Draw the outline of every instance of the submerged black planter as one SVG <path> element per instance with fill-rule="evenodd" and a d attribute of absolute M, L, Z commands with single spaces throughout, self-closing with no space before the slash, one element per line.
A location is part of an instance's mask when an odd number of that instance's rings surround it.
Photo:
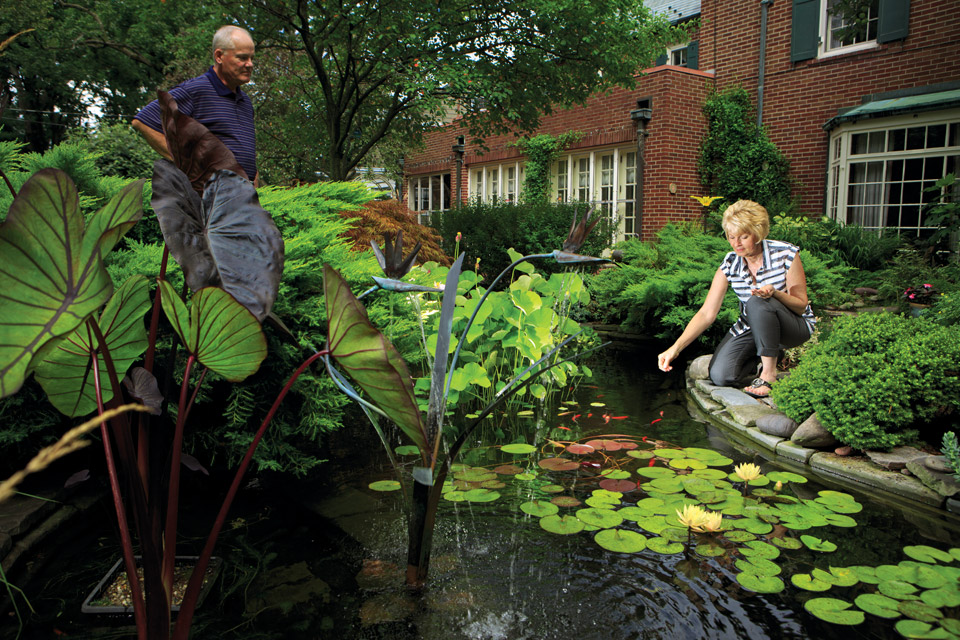
<path fill-rule="evenodd" d="M 81 607 L 82 613 L 114 616 L 126 618 L 133 616 L 134 610 L 132 604 L 123 605 L 101 604 L 109 596 L 107 592 L 114 583 L 117 576 L 124 573 L 122 557 L 112 567 L 85 599 Z M 212 557 L 207 570 L 207 574 L 197 600 L 197 607 L 201 604 L 210 590 L 221 568 L 222 560 L 218 557 Z M 198 556 L 177 556 L 175 560 L 175 568 L 192 567 L 198 561 Z M 176 582 L 174 586 L 175 591 L 174 600 L 182 599 L 190 573 L 183 578 L 178 599 Z M 180 609 L 180 605 L 175 603 L 171 607 L 171 614 L 173 618 Z M 137 566 L 140 566 L 141 556 L 136 556 Z"/>

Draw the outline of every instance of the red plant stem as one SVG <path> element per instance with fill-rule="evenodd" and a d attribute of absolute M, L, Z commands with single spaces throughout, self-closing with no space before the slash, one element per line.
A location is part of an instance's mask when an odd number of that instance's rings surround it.
<path fill-rule="evenodd" d="M 17 194 L 16 190 L 13 186 L 6 174 L 0 169 L 0 174 L 5 182 L 13 197 L 16 198 Z"/>
<path fill-rule="evenodd" d="M 283 400 L 299 376 L 320 357 L 329 353 L 326 349 L 315 353 L 301 364 L 291 376 L 275 400 L 260 426 L 243 460 L 237 470 L 234 479 L 222 504 L 211 531 L 195 565 L 178 614 L 172 640 L 187 640 L 201 586 L 216 542 L 244 475 L 252 459 L 253 454 Z"/>
<path fill-rule="evenodd" d="M 159 284 L 165 277 L 169 253 L 168 248 L 165 243 L 157 283 L 151 314 L 147 351 L 144 358 L 144 368 L 152 375 L 155 354 L 160 312 L 162 306 L 160 288 Z M 137 458 L 138 471 L 146 492 L 150 491 L 146 480 L 149 475 L 149 441 L 147 425 L 152 418 L 148 415 L 142 414 L 137 417 L 138 430 L 137 447 L 138 445 Z"/>
<path fill-rule="evenodd" d="M 117 470 L 112 450 L 109 432 L 105 423 L 101 423 L 100 428 L 114 505 L 116 511 L 121 541 L 123 559 L 130 585 L 138 640 L 147 640 L 146 611 L 140 581 L 137 574 L 132 541 L 120 492 Z M 92 368 L 97 402 L 98 414 L 102 415 L 104 411 L 97 358 L 97 354 L 94 351 L 91 355 L 93 363 Z"/>
<path fill-rule="evenodd" d="M 166 521 L 164 531 L 162 580 L 168 601 L 172 599 L 172 592 L 175 557 L 181 457 L 181 452 L 184 428 L 188 410 L 189 380 L 195 356 L 190 354 L 186 364 L 178 406 L 178 413 L 173 442 L 171 449 L 171 463 L 168 490 Z"/>

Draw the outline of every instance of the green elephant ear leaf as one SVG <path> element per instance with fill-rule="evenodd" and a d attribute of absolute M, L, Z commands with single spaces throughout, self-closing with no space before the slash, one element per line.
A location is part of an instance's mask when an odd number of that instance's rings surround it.
<path fill-rule="evenodd" d="M 45 351 L 35 370 L 35 376 L 51 403 L 62 413 L 71 417 L 86 415 L 96 409 L 97 405 L 90 353 L 100 351 L 100 346 L 85 326 L 81 326 Z M 122 377 L 133 363 L 147 348 L 147 339 L 144 316 L 151 306 L 148 279 L 142 276 L 132 276 L 113 295 L 102 312 L 98 321 L 118 376 Z M 106 368 L 100 361 L 102 401 L 107 402 L 113 398 L 115 392 L 106 380 Z"/>
<path fill-rule="evenodd" d="M 849 625 L 856 625 L 861 624 L 865 618 L 863 611 L 851 610 L 852 603 L 839 599 L 822 597 L 810 599 L 804 604 L 804 608 L 810 613 L 818 618 L 834 624 Z"/>
<path fill-rule="evenodd" d="M 370 323 L 365 309 L 352 293 L 343 278 L 330 265 L 324 265 L 324 285 L 328 323 L 328 348 L 339 365 L 343 367 L 377 407 L 381 410 L 428 456 L 432 456 L 432 448 L 428 442 L 425 427 L 413 391 L 413 382 L 406 364 L 394 346 Z"/>
<path fill-rule="evenodd" d="M 3 307 L 4 319 L 0 324 L 0 398 L 12 395 L 20 388 L 33 358 L 50 340 L 70 333 L 111 297 L 113 284 L 102 263 L 102 255 L 141 214 L 142 181 L 138 181 L 125 188 L 91 218 L 89 228 L 85 231 L 76 188 L 64 171 L 44 168 L 26 182 L 14 200 L 0 229 L 0 245 L 4 254 L 0 264 L 0 303 Z"/>
<path fill-rule="evenodd" d="M 164 311 L 188 352 L 196 358 L 201 364 L 232 382 L 238 382 L 255 373 L 267 354 L 266 340 L 259 322 L 247 309 L 224 290 L 216 287 L 206 287 L 194 293 L 188 312 L 171 286 L 165 282 L 161 282 L 161 300 Z"/>

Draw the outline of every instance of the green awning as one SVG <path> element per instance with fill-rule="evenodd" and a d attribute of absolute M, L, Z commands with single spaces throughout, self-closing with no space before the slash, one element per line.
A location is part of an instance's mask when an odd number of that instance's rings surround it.
<path fill-rule="evenodd" d="M 886 117 L 911 113 L 960 107 L 960 89 L 871 101 L 845 111 L 827 121 L 822 127 L 828 131 L 841 124 L 871 118 Z"/>

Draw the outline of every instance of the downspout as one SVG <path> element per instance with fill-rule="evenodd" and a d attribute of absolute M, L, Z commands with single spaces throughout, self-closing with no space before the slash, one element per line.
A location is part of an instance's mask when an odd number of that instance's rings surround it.
<path fill-rule="evenodd" d="M 637 128 L 637 166 L 636 185 L 634 201 L 635 223 L 634 231 L 642 241 L 643 219 L 643 202 L 645 167 L 645 141 L 648 134 L 646 128 L 652 116 L 652 110 L 649 99 L 641 99 L 637 101 L 638 108 L 629 113 Z"/>
<path fill-rule="evenodd" d="M 453 145 L 452 149 L 455 155 L 456 165 L 456 187 L 455 191 L 456 195 L 456 203 L 454 208 L 460 208 L 462 203 L 461 183 L 462 177 L 462 170 L 464 162 L 465 144 L 463 136 L 459 136 L 457 140 L 457 144 Z"/>
<path fill-rule="evenodd" d="M 774 0 L 761 0 L 761 16 L 760 41 L 757 101 L 757 126 L 762 128 L 763 105 L 765 78 L 765 56 L 769 6 L 773 6 Z"/>

